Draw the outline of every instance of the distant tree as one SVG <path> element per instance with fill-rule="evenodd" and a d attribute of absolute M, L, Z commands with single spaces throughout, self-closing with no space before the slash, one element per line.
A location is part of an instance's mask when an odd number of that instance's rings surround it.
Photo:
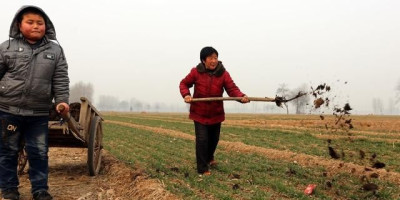
<path fill-rule="evenodd" d="M 379 98 L 373 98 L 373 102 L 372 103 L 374 114 L 383 114 L 383 104 L 381 99 Z"/>
<path fill-rule="evenodd" d="M 270 113 L 276 113 L 280 111 L 276 108 L 279 108 L 274 104 L 275 105 L 269 104 L 268 105 L 264 105 L 263 110 L 265 111 L 263 112 Z"/>
<path fill-rule="evenodd" d="M 119 102 L 118 103 L 118 110 L 121 111 L 129 111 L 130 105 L 128 101 L 121 101 Z"/>
<path fill-rule="evenodd" d="M 129 102 L 131 110 L 131 111 L 135 112 L 139 112 L 143 110 L 143 103 L 140 101 L 134 98 L 131 98 Z"/>
<path fill-rule="evenodd" d="M 169 111 L 169 105 L 165 104 L 167 103 L 160 102 L 162 103 L 158 102 L 157 105 L 158 103 L 158 112 L 162 112 Z"/>
<path fill-rule="evenodd" d="M 143 103 L 139 101 L 137 101 L 134 105 L 134 106 L 137 110 L 138 111 L 142 111 L 143 109 Z"/>
<path fill-rule="evenodd" d="M 108 95 L 103 95 L 99 96 L 99 101 L 98 106 L 99 110 L 111 111 L 116 110 L 118 105 L 119 105 L 119 99 L 116 97 Z"/>
<path fill-rule="evenodd" d="M 148 112 L 149 112 L 151 108 L 151 105 L 147 103 L 146 103 L 144 107 L 147 113 Z"/>
<path fill-rule="evenodd" d="M 280 84 L 276 92 L 278 96 L 285 97 L 283 98 L 288 98 L 289 93 L 290 91 L 287 85 L 288 84 L 283 83 L 281 84 Z M 287 114 L 289 114 L 289 110 L 288 105 L 289 104 L 285 103 L 284 104 L 286 108 Z"/>
<path fill-rule="evenodd" d="M 310 102 L 310 97 L 309 95 L 305 95 L 301 97 L 295 99 L 290 102 L 294 106 L 296 110 L 296 114 L 302 114 L 306 113 L 306 108 L 307 106 Z M 302 84 L 301 86 L 295 89 L 290 92 L 290 96 L 292 97 L 296 96 L 299 92 L 304 92 L 306 91 L 308 87 L 307 84 Z"/>
<path fill-rule="evenodd" d="M 396 113 L 396 109 L 395 102 L 393 99 L 394 98 L 390 98 L 388 101 L 387 115 L 388 114 L 390 114 L 391 115 Z"/>
<path fill-rule="evenodd" d="M 95 100 L 93 98 L 94 88 L 92 84 L 90 83 L 85 83 L 81 81 L 76 83 L 70 87 L 70 102 L 80 102 L 80 97 L 86 97 L 91 101 Z"/>
<path fill-rule="evenodd" d="M 159 103 L 155 103 L 153 107 L 154 107 L 155 111 L 155 112 L 159 112 L 161 107 L 161 105 Z"/>
<path fill-rule="evenodd" d="M 400 78 L 395 88 L 396 97 L 395 104 L 398 105 L 400 104 Z"/>

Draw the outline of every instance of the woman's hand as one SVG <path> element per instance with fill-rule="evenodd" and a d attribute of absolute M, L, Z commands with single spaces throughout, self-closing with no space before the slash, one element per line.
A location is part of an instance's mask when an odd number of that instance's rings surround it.
<path fill-rule="evenodd" d="M 189 95 L 188 95 L 184 97 L 184 101 L 187 103 L 190 103 L 192 101 L 192 97 Z"/>
<path fill-rule="evenodd" d="M 69 111 L 69 105 L 67 103 L 61 102 L 63 103 L 59 103 L 56 107 L 56 111 L 62 115 L 64 115 L 68 113 Z"/>
<path fill-rule="evenodd" d="M 248 95 L 246 95 L 242 97 L 241 100 L 242 103 L 249 103 L 250 101 L 247 96 Z"/>

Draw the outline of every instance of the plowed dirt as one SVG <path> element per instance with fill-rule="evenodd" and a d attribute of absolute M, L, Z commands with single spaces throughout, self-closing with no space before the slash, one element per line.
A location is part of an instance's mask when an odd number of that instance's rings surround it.
<path fill-rule="evenodd" d="M 89 176 L 87 166 L 87 149 L 81 148 L 59 148 L 51 147 L 49 154 L 49 191 L 56 200 L 78 199 L 80 200 L 105 199 L 109 200 L 124 199 L 179 199 L 164 189 L 163 185 L 157 180 L 149 178 L 140 167 L 130 167 L 115 158 L 103 149 L 103 160 L 101 173 L 93 177 Z M 21 200 L 27 200 L 32 198 L 30 192 L 31 186 L 28 177 L 27 170 L 20 176 L 20 185 L 19 190 L 21 194 Z"/>

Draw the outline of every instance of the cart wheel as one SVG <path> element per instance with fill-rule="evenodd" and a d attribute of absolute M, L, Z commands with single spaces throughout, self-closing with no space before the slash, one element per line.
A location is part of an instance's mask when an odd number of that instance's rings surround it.
<path fill-rule="evenodd" d="M 24 174 L 23 173 L 27 163 L 27 156 L 26 152 L 24 148 L 21 148 L 21 149 L 18 154 L 18 162 L 17 171 L 18 175 Z"/>
<path fill-rule="evenodd" d="M 89 132 L 90 136 L 89 138 L 88 151 L 88 162 L 89 172 L 90 176 L 94 176 L 97 175 L 100 169 L 101 160 L 102 140 L 103 133 L 102 132 L 102 122 L 100 117 L 99 116 L 95 116 L 91 121 Z"/>

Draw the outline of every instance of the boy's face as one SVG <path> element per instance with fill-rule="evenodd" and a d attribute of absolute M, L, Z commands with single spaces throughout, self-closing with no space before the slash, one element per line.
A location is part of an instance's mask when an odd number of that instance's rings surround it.
<path fill-rule="evenodd" d="M 204 66 L 205 64 L 206 69 L 213 70 L 217 67 L 218 63 L 218 57 L 214 52 L 213 54 L 205 58 L 207 59 L 203 60 Z"/>
<path fill-rule="evenodd" d="M 45 30 L 46 30 L 44 18 L 40 15 L 32 13 L 25 13 L 23 16 L 20 26 L 20 31 L 28 42 L 33 44 L 37 42 L 38 40 L 42 39 L 45 34 Z"/>

